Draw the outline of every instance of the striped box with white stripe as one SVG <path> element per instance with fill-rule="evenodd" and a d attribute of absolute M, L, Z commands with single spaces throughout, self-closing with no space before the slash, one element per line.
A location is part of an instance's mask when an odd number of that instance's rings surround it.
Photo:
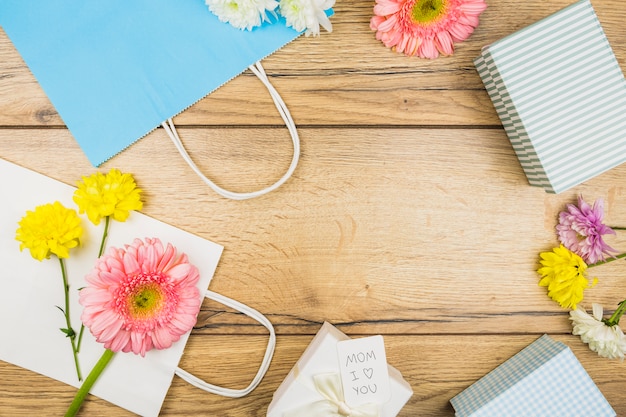
<path fill-rule="evenodd" d="M 626 81 L 589 0 L 582 0 L 554 14 L 484 48 L 475 64 L 531 185 L 541 186 L 548 192 L 559 193 L 602 173 L 626 161 Z"/>

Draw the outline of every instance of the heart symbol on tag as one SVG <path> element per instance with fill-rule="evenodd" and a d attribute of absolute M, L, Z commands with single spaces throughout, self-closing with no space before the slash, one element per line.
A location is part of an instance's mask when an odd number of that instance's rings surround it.
<path fill-rule="evenodd" d="M 364 368 L 363 371 L 365 375 L 368 379 L 371 379 L 373 375 L 373 368 Z"/>

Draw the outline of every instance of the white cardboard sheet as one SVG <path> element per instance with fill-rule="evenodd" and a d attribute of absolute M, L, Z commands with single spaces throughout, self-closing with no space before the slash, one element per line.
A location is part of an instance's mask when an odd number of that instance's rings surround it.
<path fill-rule="evenodd" d="M 0 325 L 3 335 L 0 344 L 0 359 L 79 388 L 69 340 L 58 329 L 65 326 L 64 315 L 54 306 L 63 306 L 64 298 L 60 266 L 57 258 L 53 256 L 40 262 L 32 258 L 28 250 L 20 251 L 15 235 L 19 220 L 29 211 L 40 205 L 59 201 L 68 208 L 77 208 L 72 200 L 74 188 L 45 176 L 0 159 L 0 194 L 3 200 L 0 219 Z M 143 416 L 157 416 L 168 390 L 189 336 L 187 333 L 168 350 L 151 350 L 143 357 L 130 353 L 117 353 L 92 389 L 91 393 L 128 410 Z M 223 250 L 222 246 L 137 212 L 132 212 L 126 223 L 111 221 L 107 246 L 121 247 L 137 238 L 158 237 L 164 244 L 171 243 L 180 251 L 187 254 L 190 261 L 201 271 L 198 286 L 202 294 L 208 288 Z M 97 256 L 104 222 L 97 227 L 82 215 L 85 233 L 82 247 L 73 250 L 66 263 L 70 288 L 72 326 L 78 332 L 82 307 L 78 302 L 77 289 L 85 285 L 84 276 L 93 266 Z M 84 379 L 105 350 L 85 328 L 79 359 Z"/>

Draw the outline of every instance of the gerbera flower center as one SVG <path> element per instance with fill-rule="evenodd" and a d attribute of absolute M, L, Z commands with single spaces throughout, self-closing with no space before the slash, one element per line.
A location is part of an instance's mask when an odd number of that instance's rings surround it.
<path fill-rule="evenodd" d="M 129 296 L 128 300 L 129 306 L 129 314 L 135 318 L 151 316 L 160 309 L 163 303 L 164 296 L 157 284 L 153 283 L 149 283 L 142 286 L 138 286 Z"/>
<path fill-rule="evenodd" d="M 129 277 L 125 285 L 121 286 L 116 297 L 117 310 L 124 319 L 126 329 L 136 331 L 147 331 L 153 329 L 157 326 L 170 321 L 178 303 L 178 297 L 167 276 L 158 272 L 156 273 L 142 273 Z"/>
<path fill-rule="evenodd" d="M 417 23 L 431 23 L 436 21 L 445 14 L 446 6 L 446 0 L 417 0 L 413 6 L 411 13 L 412 20 Z"/>

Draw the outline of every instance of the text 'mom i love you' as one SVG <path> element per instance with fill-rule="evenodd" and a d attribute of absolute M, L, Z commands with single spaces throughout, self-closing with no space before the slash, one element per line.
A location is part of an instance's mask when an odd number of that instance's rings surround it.
<path fill-rule="evenodd" d="M 383 337 L 380 335 L 348 340 L 338 342 L 337 346 L 342 386 L 346 404 L 353 407 L 368 403 L 382 404 L 388 401 L 390 397 L 390 387 L 389 376 Z"/>

